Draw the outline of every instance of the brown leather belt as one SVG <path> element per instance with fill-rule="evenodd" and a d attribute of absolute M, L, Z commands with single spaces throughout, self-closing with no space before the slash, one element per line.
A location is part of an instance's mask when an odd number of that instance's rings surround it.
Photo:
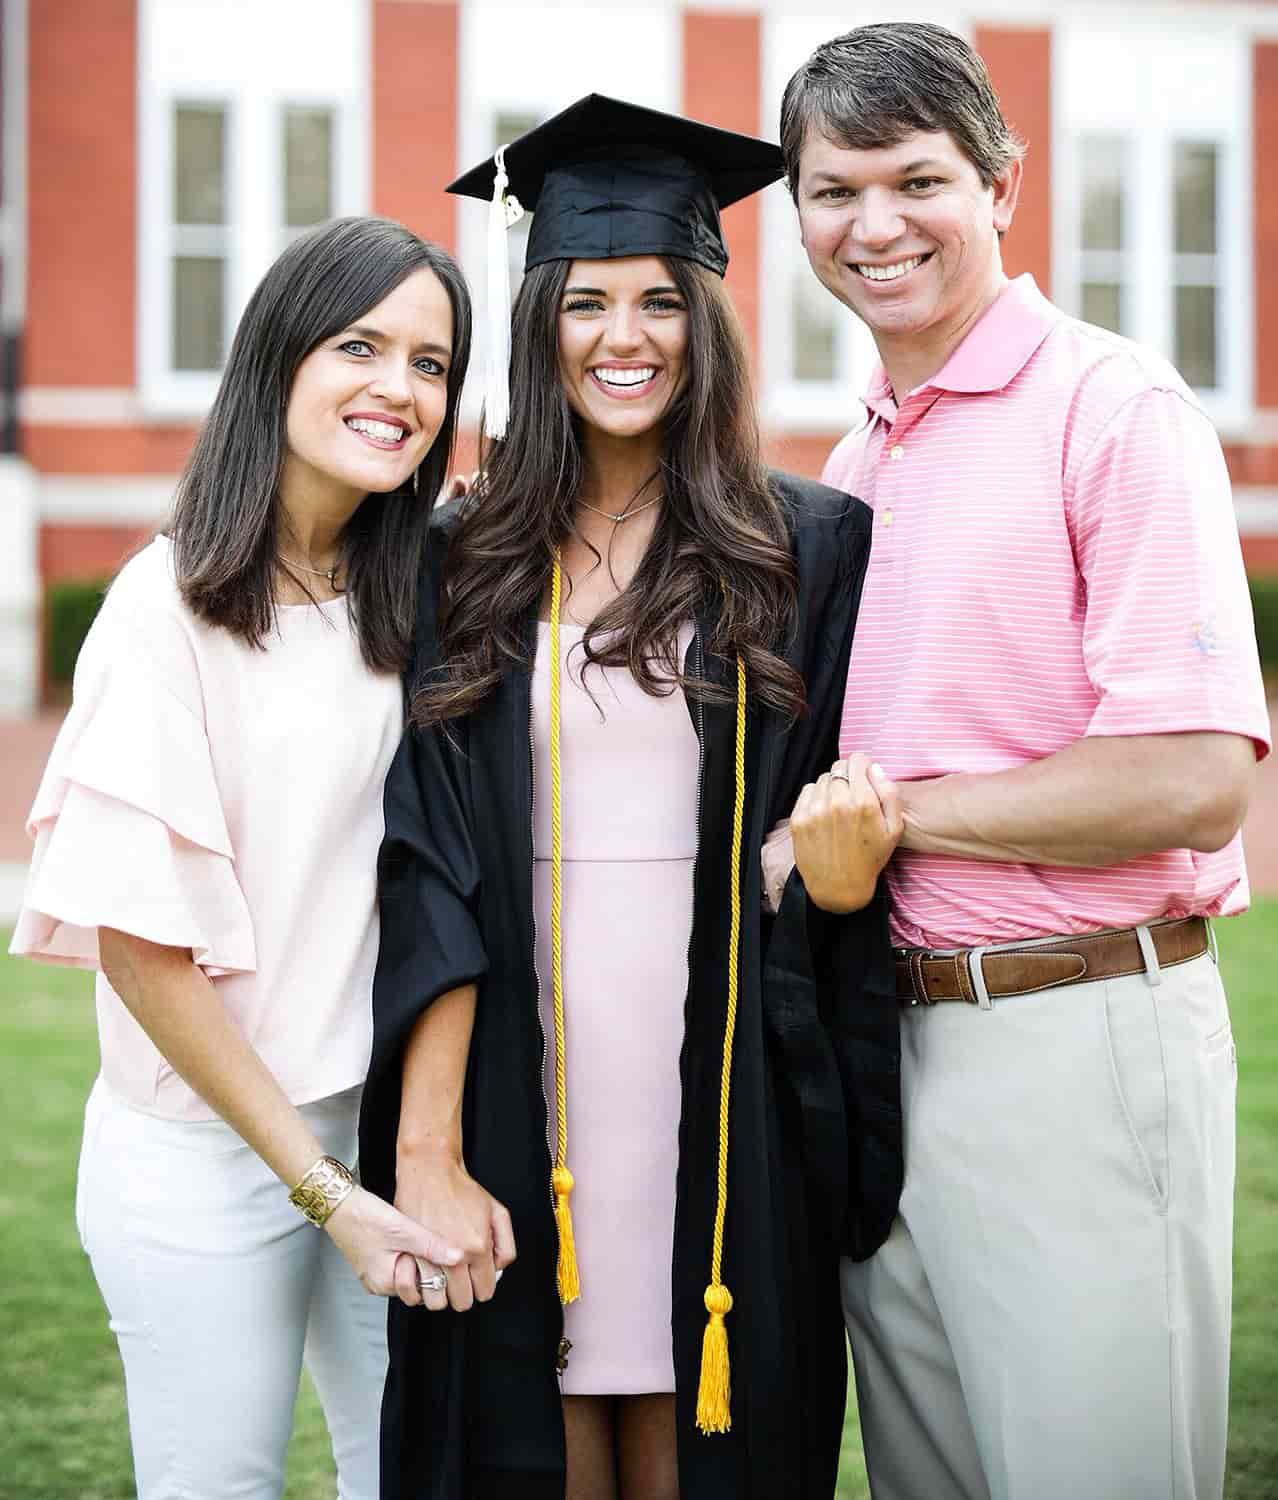
<path fill-rule="evenodd" d="M 905 948 L 896 950 L 896 984 L 898 1000 L 904 1007 L 927 1006 L 952 1000 L 983 1006 L 991 998 L 1016 996 L 1098 980 L 1142 973 L 1148 968 L 1136 928 L 1063 938 L 1026 948 L 978 948 L 944 951 Z M 1209 951 L 1208 926 L 1202 916 L 1152 924 L 1146 929 L 1160 968 L 1183 964 Z"/>

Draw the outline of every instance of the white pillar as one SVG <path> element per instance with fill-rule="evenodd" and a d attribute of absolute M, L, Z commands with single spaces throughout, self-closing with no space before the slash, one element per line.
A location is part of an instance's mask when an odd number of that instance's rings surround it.
<path fill-rule="evenodd" d="M 37 476 L 29 464 L 17 455 L 0 455 L 0 556 L 5 563 L 0 569 L 0 715 L 17 716 L 33 713 L 37 705 L 40 679 L 38 614 L 40 595 L 37 554 L 38 518 Z"/>

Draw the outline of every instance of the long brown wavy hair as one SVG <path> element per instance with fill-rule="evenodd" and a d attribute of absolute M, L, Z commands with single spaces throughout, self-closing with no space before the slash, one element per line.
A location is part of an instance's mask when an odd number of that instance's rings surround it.
<path fill-rule="evenodd" d="M 719 277 L 690 261 L 671 258 L 667 268 L 688 309 L 687 379 L 668 411 L 660 477 L 665 497 L 656 529 L 630 585 L 595 618 L 583 639 L 586 662 L 627 668 L 645 691 L 659 697 L 679 685 L 711 702 L 730 696 L 710 681 L 685 678 L 677 654 L 677 633 L 701 603 L 720 597 L 718 619 L 707 649 L 723 659 L 742 655 L 754 697 L 792 717 L 805 707 L 802 678 L 781 656 L 796 623 L 797 576 L 785 516 L 762 465 L 747 353 L 737 316 Z M 571 261 L 558 260 L 533 268 L 526 274 L 512 311 L 511 420 L 506 437 L 485 452 L 482 479 L 461 507 L 444 565 L 440 606 L 440 664 L 417 684 L 411 708 L 414 722 L 427 724 L 466 715 L 484 702 L 510 664 L 531 665 L 525 624 L 548 588 L 555 551 L 573 530 L 573 510 L 583 471 L 579 420 L 568 405 L 559 367 L 558 316 Z"/>

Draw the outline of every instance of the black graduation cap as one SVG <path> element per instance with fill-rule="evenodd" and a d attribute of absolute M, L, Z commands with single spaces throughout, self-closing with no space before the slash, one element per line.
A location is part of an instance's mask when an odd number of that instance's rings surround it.
<path fill-rule="evenodd" d="M 770 142 L 592 93 L 514 141 L 449 185 L 448 192 L 489 201 L 488 288 L 489 343 L 484 428 L 490 437 L 504 436 L 508 414 L 509 288 L 504 232 L 526 211 L 534 211 L 525 263 L 527 269 L 555 259 L 611 259 L 648 254 L 689 259 L 723 276 L 728 262 L 718 211 L 783 177 L 785 161 L 779 148 Z"/>
<path fill-rule="evenodd" d="M 592 93 L 502 149 L 510 193 L 526 211 L 535 212 L 526 257 L 527 268 L 555 259 L 609 259 L 648 253 L 690 259 L 722 275 L 729 261 L 719 222 L 719 210 L 759 190 L 785 175 L 781 150 L 770 142 Z M 499 168 L 496 157 L 453 181 L 448 192 L 491 201 Z"/>

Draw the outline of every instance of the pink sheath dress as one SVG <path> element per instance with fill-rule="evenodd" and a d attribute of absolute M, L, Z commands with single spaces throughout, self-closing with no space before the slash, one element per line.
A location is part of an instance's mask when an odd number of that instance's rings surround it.
<path fill-rule="evenodd" d="M 581 1298 L 565 1310 L 565 1334 L 572 1345 L 562 1383 L 564 1394 L 642 1394 L 674 1391 L 671 1340 L 671 1270 L 680 1092 L 678 1065 L 683 1038 L 697 820 L 698 741 L 681 690 L 659 698 L 645 694 L 625 669 L 582 668 L 581 626 L 562 626 L 561 756 L 563 843 L 563 934 L 568 1162 L 577 1183 L 571 1199 L 581 1285 Z M 556 1125 L 551 952 L 551 813 L 549 759 L 549 625 L 541 624 L 533 685 L 534 773 L 534 890 L 541 1017 L 547 1040 L 544 1075 L 553 1152 Z M 680 660 L 691 636 L 690 626 L 680 640 Z"/>

